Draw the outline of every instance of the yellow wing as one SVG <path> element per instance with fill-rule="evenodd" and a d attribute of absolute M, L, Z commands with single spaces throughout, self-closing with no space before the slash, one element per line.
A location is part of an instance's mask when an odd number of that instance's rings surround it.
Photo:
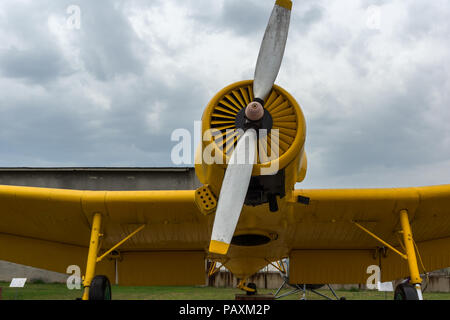
<path fill-rule="evenodd" d="M 302 283 L 365 283 L 369 275 L 365 269 L 371 265 L 381 265 L 381 273 L 383 282 L 409 276 L 407 262 L 392 250 L 388 250 L 386 254 L 378 254 L 375 248 L 386 246 L 357 226 L 357 223 L 400 251 L 404 252 L 399 232 L 401 228 L 400 221 L 400 210 L 407 209 L 414 239 L 418 246 L 423 265 L 429 271 L 450 267 L 450 185 L 415 188 L 319 190 L 294 190 L 293 207 L 295 222 L 295 230 L 290 238 L 291 255 L 291 282 Z"/>
<path fill-rule="evenodd" d="M 95 213 L 101 213 L 103 217 L 101 247 L 103 251 L 112 247 L 140 226 L 145 224 L 145 228 L 127 241 L 120 247 L 121 255 L 116 263 L 115 259 L 104 259 L 98 266 L 98 274 L 105 274 L 114 280 L 116 271 L 121 284 L 191 284 L 204 283 L 205 265 L 204 267 L 205 249 L 209 242 L 208 236 L 210 225 L 208 218 L 201 214 L 195 203 L 195 191 L 83 191 L 7 186 L 0 186 L 0 259 L 54 271 L 65 273 L 68 266 L 77 264 L 83 270 L 86 264 L 92 218 Z M 155 274 L 150 280 L 148 274 Z"/>
<path fill-rule="evenodd" d="M 209 241 L 213 217 L 201 214 L 195 203 L 195 191 L 82 191 L 4 186 L 0 186 L 0 259 L 64 273 L 69 265 L 79 265 L 83 270 L 86 264 L 87 252 L 93 215 L 100 212 L 103 216 L 102 251 L 108 249 L 142 225 L 146 227 L 120 247 L 121 256 L 105 259 L 98 265 L 97 274 L 106 274 L 111 279 L 120 279 L 119 284 L 176 285 L 203 284 L 205 272 L 205 254 Z M 375 249 L 383 245 L 355 225 L 355 221 L 401 251 L 401 246 L 397 234 L 400 229 L 399 210 L 408 209 L 414 238 L 417 243 L 425 268 L 429 271 L 450 266 L 450 186 L 396 189 L 323 190 L 295 190 L 290 202 L 292 221 L 274 246 L 285 246 L 290 252 L 290 281 L 298 283 L 365 283 L 368 276 L 365 271 L 369 265 L 381 265 L 383 282 L 408 276 L 407 263 L 390 249 L 386 255 L 378 254 Z M 269 247 L 265 250 L 253 250 L 255 254 L 261 251 L 261 259 L 272 256 Z M 262 215 L 274 219 L 274 214 L 266 215 L 263 211 Z"/>

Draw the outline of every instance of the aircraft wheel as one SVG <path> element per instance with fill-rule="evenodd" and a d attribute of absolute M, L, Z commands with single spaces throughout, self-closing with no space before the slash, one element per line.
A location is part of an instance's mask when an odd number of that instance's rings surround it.
<path fill-rule="evenodd" d="M 254 292 L 250 292 L 248 291 L 246 292 L 248 296 L 249 295 L 255 295 L 257 293 L 256 288 L 257 290 L 256 284 L 254 283 L 249 283 L 247 286 L 248 288 L 256 290 Z"/>
<path fill-rule="evenodd" d="M 402 283 L 398 285 L 397 284 L 394 295 L 394 300 L 419 300 L 419 298 L 416 290 L 414 286 L 408 283 Z"/>
<path fill-rule="evenodd" d="M 89 290 L 89 300 L 111 300 L 111 287 L 109 279 L 106 276 L 100 275 L 94 277 L 91 283 Z"/>

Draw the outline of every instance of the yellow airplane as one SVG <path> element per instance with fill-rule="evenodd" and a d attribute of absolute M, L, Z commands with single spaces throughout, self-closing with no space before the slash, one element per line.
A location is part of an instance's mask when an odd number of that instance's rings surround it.
<path fill-rule="evenodd" d="M 299 104 L 286 90 L 274 84 L 280 67 L 287 38 L 292 2 L 288 0 L 277 0 L 268 23 L 257 62 L 254 80 L 233 83 L 222 90 L 208 103 L 202 119 L 202 129 L 207 137 L 198 150 L 195 171 L 202 185 L 198 190 L 169 191 L 85 191 L 6 186 L 0 186 L 0 259 L 63 273 L 69 265 L 83 266 L 83 299 L 111 299 L 110 279 L 118 279 L 121 285 L 193 285 L 205 283 L 206 260 L 214 261 L 209 271 L 210 275 L 223 265 L 241 280 L 239 287 L 253 294 L 256 288 L 245 283 L 246 279 L 270 263 L 283 269 L 282 259 L 289 258 L 289 281 L 293 284 L 325 284 L 367 283 L 367 267 L 374 265 L 381 267 L 381 282 L 408 277 L 410 282 L 401 284 L 396 288 L 395 299 L 421 299 L 421 273 L 450 266 L 450 185 L 414 188 L 316 190 L 294 189 L 295 184 L 304 180 L 308 168 L 304 148 L 306 132 L 305 120 Z M 244 154 L 248 161 L 235 161 Z"/>

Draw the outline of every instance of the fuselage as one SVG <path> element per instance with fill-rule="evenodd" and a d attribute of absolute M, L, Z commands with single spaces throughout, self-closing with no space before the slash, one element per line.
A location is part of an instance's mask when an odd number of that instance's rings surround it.
<path fill-rule="evenodd" d="M 270 120 L 258 137 L 258 161 L 254 167 L 244 206 L 234 234 L 232 244 L 226 256 L 214 255 L 210 254 L 209 258 L 221 262 L 237 277 L 244 278 L 253 274 L 270 262 L 288 256 L 289 252 L 288 234 L 294 231 L 292 209 L 289 204 L 292 200 L 295 183 L 303 181 L 306 175 L 307 163 L 304 148 L 306 133 L 305 119 L 299 105 L 289 93 L 275 85 L 264 106 Z M 239 134 L 233 133 L 240 128 L 240 117 L 243 109 L 253 99 L 252 81 L 241 81 L 224 88 L 213 98 L 206 108 L 202 120 L 203 141 L 196 154 L 196 173 L 201 183 L 207 186 L 217 198 L 220 193 L 222 183 L 230 153 L 228 149 L 236 144 Z M 211 214 L 210 229 L 214 220 Z"/>

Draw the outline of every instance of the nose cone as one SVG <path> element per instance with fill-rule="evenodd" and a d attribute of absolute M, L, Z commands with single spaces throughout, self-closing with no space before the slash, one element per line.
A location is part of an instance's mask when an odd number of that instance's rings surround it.
<path fill-rule="evenodd" d="M 248 119 L 252 121 L 256 121 L 262 119 L 264 115 L 264 109 L 262 105 L 258 102 L 254 101 L 256 102 L 252 102 L 246 107 L 245 114 Z"/>

